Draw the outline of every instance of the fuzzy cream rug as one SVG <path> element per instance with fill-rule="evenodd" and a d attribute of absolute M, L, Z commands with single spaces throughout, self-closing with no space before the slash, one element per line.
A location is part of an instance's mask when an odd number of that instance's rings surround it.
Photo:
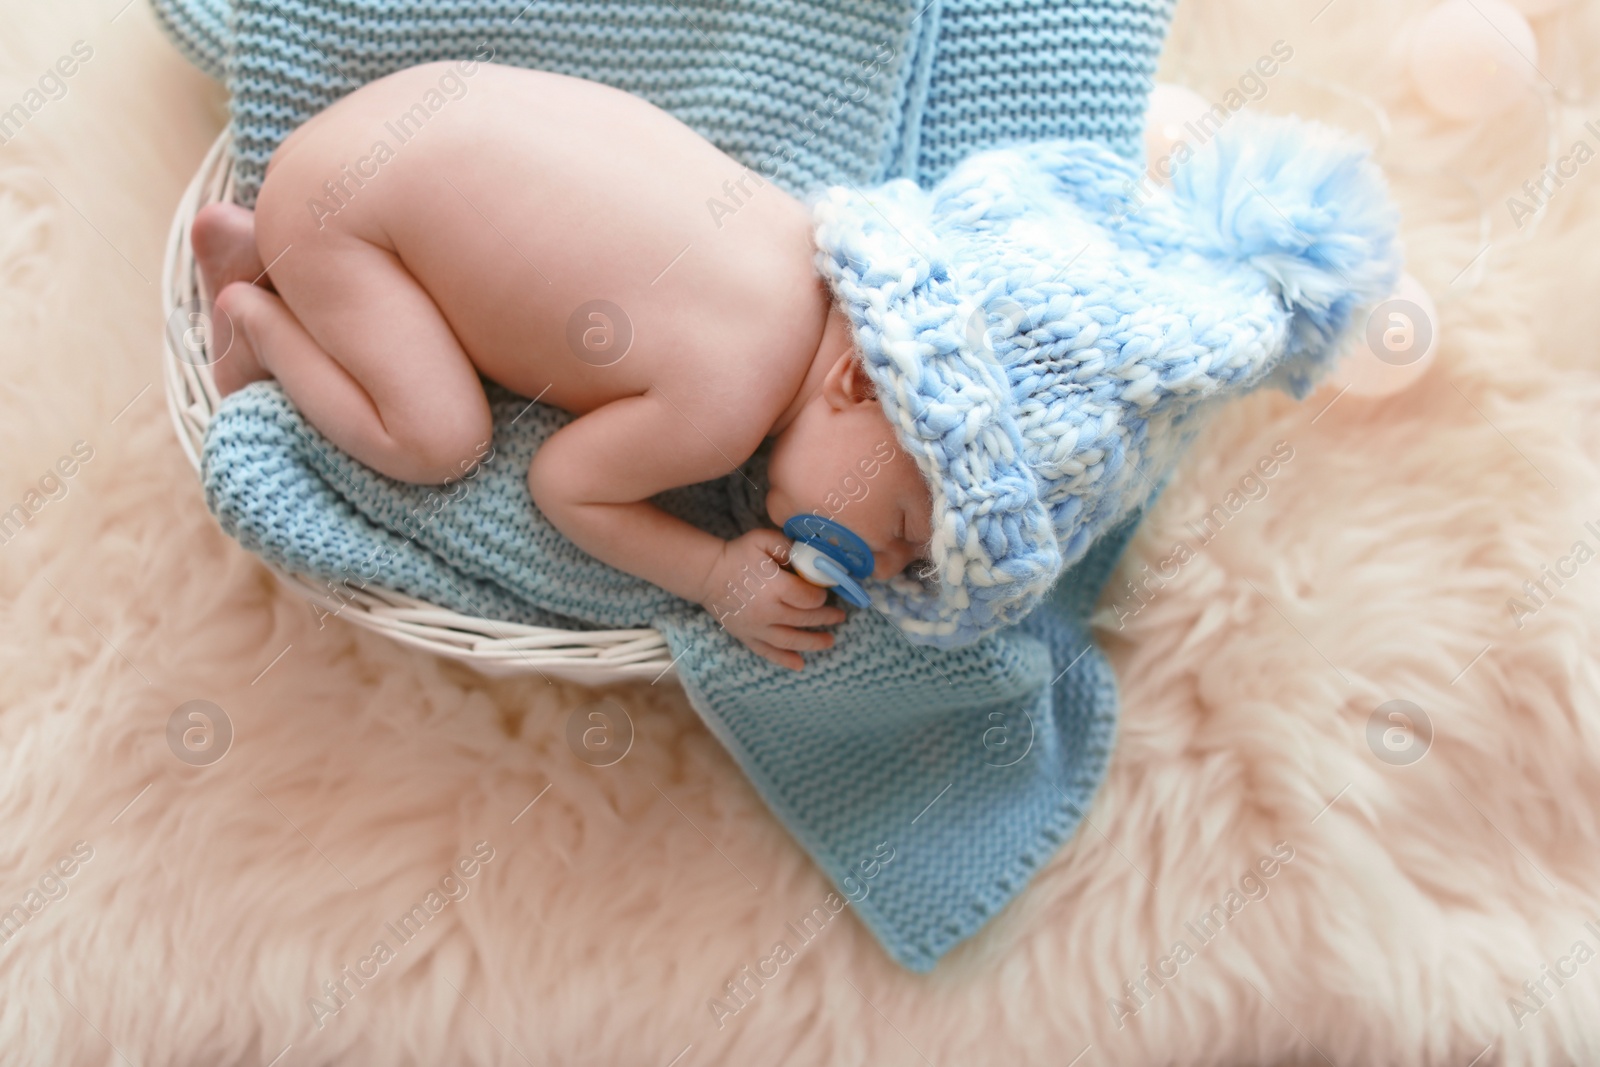
<path fill-rule="evenodd" d="M 5 1064 L 273 1065 L 1148 1064 L 1584 1064 L 1600 1059 L 1600 600 L 1600 360 L 1600 162 L 1564 182 L 1528 242 L 1502 201 L 1541 167 L 1545 115 L 1536 104 L 1486 122 L 1452 125 L 1425 112 L 1399 58 L 1420 2 L 1184 0 L 1161 75 L 1217 100 L 1278 40 L 1294 52 L 1252 107 L 1327 115 L 1378 137 L 1385 129 L 1350 89 L 1381 101 L 1412 271 L 1439 300 L 1439 361 L 1415 387 L 1384 402 L 1253 396 L 1207 433 L 1144 527 L 1103 604 L 1102 629 L 1126 702 L 1112 771 L 1084 830 L 1002 916 L 926 978 L 895 969 L 846 909 L 770 979 L 749 975 L 830 890 L 675 690 L 643 685 L 593 692 L 530 680 L 490 681 L 314 613 L 215 527 L 169 423 L 159 376 L 161 251 L 176 198 L 226 115 L 223 94 L 168 46 L 141 0 L 54 5 L 4 0 L 0 109 L 22 100 L 50 69 L 74 69 L 0 146 L 0 348 L 4 361 L 0 510 L 23 503 L 30 521 L 0 546 L 0 909 L 0 1025 Z M 1600 142 L 1600 13 L 1576 0 L 1565 15 L 1538 18 L 1541 71 L 1563 95 L 1558 143 Z M 609 768 L 580 763 L 565 743 L 568 720 L 602 697 L 624 706 L 638 731 L 630 754 Z M 226 757 L 205 767 L 179 761 L 167 739 L 173 711 L 197 699 L 223 709 L 234 732 Z M 1430 729 L 1392 734 L 1391 700 L 1422 708 Z M 1197 523 L 1220 502 L 1230 517 L 1202 546 Z M 1489 235 L 1480 233 L 1472 187 L 1488 206 Z"/>

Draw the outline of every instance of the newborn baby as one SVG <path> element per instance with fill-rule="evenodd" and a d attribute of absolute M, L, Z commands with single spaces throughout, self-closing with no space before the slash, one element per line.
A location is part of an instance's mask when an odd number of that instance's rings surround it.
<path fill-rule="evenodd" d="M 814 268 L 811 220 L 805 206 L 654 105 L 618 89 L 562 75 L 463 60 L 408 68 L 357 89 L 295 130 L 272 155 L 254 213 L 232 204 L 210 204 L 193 221 L 193 244 L 206 290 L 233 326 L 233 341 L 213 372 L 223 396 L 263 377 L 275 377 L 304 416 L 339 447 L 383 474 L 408 482 L 437 483 L 458 477 L 488 452 L 493 425 L 479 374 L 513 391 L 578 415 L 536 451 L 526 479 L 534 503 L 563 534 L 595 557 L 709 609 L 749 648 L 779 665 L 801 669 L 801 651 L 831 648 L 834 635 L 813 629 L 843 620 L 823 590 L 782 569 L 791 543 L 776 529 L 757 529 L 726 543 L 648 503 L 660 491 L 725 476 L 773 437 L 765 511 L 774 525 L 811 511 L 841 522 L 867 541 L 883 580 L 916 560 L 932 536 L 930 491 L 915 463 L 902 449 L 854 354 L 849 327 Z"/>

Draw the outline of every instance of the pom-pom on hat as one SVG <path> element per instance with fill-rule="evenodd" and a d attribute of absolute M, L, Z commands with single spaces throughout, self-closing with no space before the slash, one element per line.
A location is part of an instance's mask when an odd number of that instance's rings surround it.
<path fill-rule="evenodd" d="M 928 574 L 869 584 L 874 602 L 915 642 L 951 649 L 1024 618 L 1097 537 L 1148 497 L 1201 411 L 1266 382 L 1302 398 L 1338 354 L 1367 309 L 1390 295 L 1402 269 L 1396 217 L 1381 173 L 1361 145 L 1324 126 L 1292 119 L 1240 116 L 1175 172 L 1169 189 L 1151 192 L 1141 166 L 1089 140 L 1055 140 L 990 149 L 967 158 L 929 191 L 901 178 L 862 192 L 838 185 L 810 194 L 819 268 L 851 324 L 859 357 L 899 438 L 930 485 L 934 516 Z"/>

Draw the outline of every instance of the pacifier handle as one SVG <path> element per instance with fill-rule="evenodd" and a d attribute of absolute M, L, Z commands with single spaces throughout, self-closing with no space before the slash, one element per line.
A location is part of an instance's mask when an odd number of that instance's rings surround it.
<path fill-rule="evenodd" d="M 835 590 L 845 601 L 857 607 L 870 607 L 870 599 L 858 580 L 869 576 L 876 565 L 869 546 L 857 535 L 842 525 L 815 515 L 805 514 L 792 517 L 783 525 L 783 532 L 794 542 L 790 562 L 799 576 L 814 585 Z"/>

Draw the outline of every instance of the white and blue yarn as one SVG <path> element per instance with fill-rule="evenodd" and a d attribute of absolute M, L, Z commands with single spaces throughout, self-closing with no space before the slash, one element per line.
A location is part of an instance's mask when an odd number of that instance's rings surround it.
<path fill-rule="evenodd" d="M 1390 295 L 1401 271 L 1396 222 L 1381 173 L 1362 148 L 1329 128 L 1286 118 L 1240 118 L 1175 174 L 1171 189 L 1135 206 L 1128 193 L 1143 177 L 1141 167 L 1091 141 L 1056 140 L 990 150 L 967 158 L 930 191 L 901 178 L 867 191 L 835 186 L 811 197 L 819 267 L 852 323 L 860 358 L 905 449 L 917 460 L 933 496 L 932 581 L 907 573 L 873 588 L 874 602 L 916 642 L 955 648 L 1026 617 L 1094 540 L 1152 495 L 1198 413 L 1267 380 L 1301 396 L 1347 341 L 1358 312 Z"/>
<path fill-rule="evenodd" d="M 533 508 L 523 475 L 536 447 L 571 416 L 490 387 L 496 454 L 459 498 L 438 509 L 435 488 L 394 482 L 354 461 L 308 424 L 274 382 L 255 383 L 224 401 L 207 432 L 201 456 L 205 500 L 225 530 L 262 558 L 321 583 L 372 582 L 470 615 L 572 629 L 654 626 L 663 632 L 689 699 L 777 816 L 840 890 L 881 842 L 896 854 L 851 908 L 901 965 L 924 972 L 1008 903 L 1077 829 L 1105 775 L 1117 724 L 1116 676 L 1090 634 L 1089 614 L 1141 512 L 1137 459 L 1164 470 L 1194 423 L 1189 393 L 1211 390 L 1216 402 L 1245 388 L 1281 324 L 1280 379 L 1299 384 L 1344 320 L 1341 300 L 1360 287 L 1327 282 L 1317 257 L 1351 271 L 1365 254 L 1354 202 L 1328 207 L 1362 184 L 1345 180 L 1281 206 L 1315 243 L 1288 243 L 1223 175 L 1225 155 L 1188 164 L 1189 236 L 1200 295 L 1184 289 L 1194 351 L 1118 303 L 1090 306 L 1051 280 L 1071 259 L 1009 215 L 1068 177 L 1091 219 L 1108 219 L 1128 206 L 1110 178 L 1113 157 L 1139 160 L 1146 93 L 1171 13 L 1171 0 L 776 0 L 759 4 L 703 0 L 289 0 L 150 0 L 178 47 L 230 87 L 239 199 L 251 204 L 266 160 L 283 135 L 358 84 L 419 62 L 468 58 L 486 41 L 499 61 L 592 78 L 648 98 L 751 167 L 792 150 L 773 180 L 797 196 L 818 185 L 868 185 L 903 176 L 929 188 L 973 152 L 1009 143 L 1087 137 L 1111 152 L 1020 157 L 969 186 L 971 220 L 1000 234 L 983 255 L 1009 265 L 986 273 L 966 255 L 981 244 L 931 240 L 955 215 L 896 191 L 871 193 L 891 213 L 905 199 L 907 234 L 924 218 L 930 262 L 908 259 L 880 234 L 846 280 L 867 303 L 852 316 L 881 389 L 905 409 L 922 404 L 924 376 L 947 375 L 963 392 L 905 423 L 929 474 L 949 473 L 946 568 L 984 580 L 971 597 L 995 618 L 1019 610 L 1004 595 L 1062 574 L 1036 611 L 961 648 L 914 647 L 883 612 L 855 611 L 800 675 L 768 664 L 720 629 L 706 611 L 581 553 Z M 671 512 L 723 538 L 765 524 L 763 452 L 738 473 L 656 498 Z M 1150 203 L 1108 233 L 1126 255 L 1100 264 L 1114 291 L 1140 300 L 1120 275 L 1166 241 L 1166 208 Z M 982 305 L 1003 321 L 1007 298 L 1038 314 L 1016 332 L 990 330 L 999 363 L 964 366 L 949 326 Z M 1266 275 L 1289 297 L 1251 325 L 1192 312 L 1208 291 L 1230 310 L 1255 307 Z M 826 123 L 828 96 L 886 41 L 896 59 Z M 1046 533 L 1036 502 L 1068 531 L 1036 560 L 1010 550 Z M 1260 351 L 1217 339 L 1238 328 L 1261 333 Z M 909 623 L 927 603 L 897 585 L 886 596 L 903 596 Z M 979 442 L 985 465 L 968 469 L 966 442 Z M 1107 329 L 1126 335 L 1119 350 L 1097 343 Z M 1010 241 L 1035 274 L 1012 270 Z M 1231 371 L 1215 362 L 1224 351 L 1244 361 Z M 1157 270 L 1152 285 L 1185 281 Z"/>

